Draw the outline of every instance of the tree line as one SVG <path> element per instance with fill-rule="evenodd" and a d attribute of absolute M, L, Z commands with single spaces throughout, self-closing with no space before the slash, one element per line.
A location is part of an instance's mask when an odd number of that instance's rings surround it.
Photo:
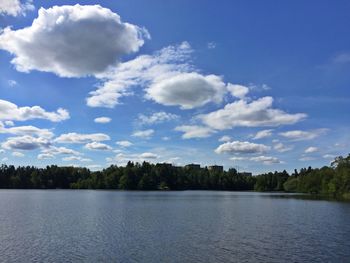
<path fill-rule="evenodd" d="M 128 162 L 126 166 L 121 166 L 113 165 L 101 171 L 97 171 L 93 172 L 86 168 L 74 167 L 61 167 L 54 165 L 48 166 L 45 168 L 38 168 L 30 166 L 22 167 L 16 167 L 12 165 L 2 165 L 0 168 L 0 188 L 35 189 L 110 189 L 133 190 L 252 190 L 256 181 L 255 176 L 249 176 L 238 173 L 236 169 L 230 169 L 226 171 L 209 170 L 208 168 L 176 167 L 172 165 L 163 163 L 157 164 L 151 164 L 147 162 L 139 163 Z"/>
<path fill-rule="evenodd" d="M 286 171 L 265 173 L 255 176 L 238 172 L 233 167 L 227 171 L 213 170 L 206 168 L 186 167 L 178 167 L 168 164 L 151 164 L 147 162 L 139 163 L 128 162 L 126 166 L 113 165 L 101 171 L 91 171 L 87 168 L 71 167 L 61 167 L 53 165 L 42 168 L 37 168 L 32 166 L 18 167 L 11 165 L 0 165 L 0 188 L 17 189 L 108 189 L 135 190 L 218 190 L 241 191 L 251 190 L 260 191 L 281 191 L 320 194 L 337 196 L 350 195 L 350 155 L 346 157 L 337 157 L 331 165 L 320 168 L 303 168 L 289 175 Z"/>

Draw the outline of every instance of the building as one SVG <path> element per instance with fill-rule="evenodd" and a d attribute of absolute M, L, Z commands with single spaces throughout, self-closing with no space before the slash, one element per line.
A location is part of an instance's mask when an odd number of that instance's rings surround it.
<path fill-rule="evenodd" d="M 189 164 L 185 165 L 185 168 L 188 169 L 200 169 L 200 164 Z"/>
<path fill-rule="evenodd" d="M 211 165 L 213 166 L 208 166 L 208 170 L 210 171 L 223 172 L 223 166 L 215 165 Z"/>

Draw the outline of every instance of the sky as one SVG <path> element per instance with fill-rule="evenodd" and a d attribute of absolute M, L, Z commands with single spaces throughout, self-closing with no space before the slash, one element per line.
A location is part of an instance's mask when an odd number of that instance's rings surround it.
<path fill-rule="evenodd" d="M 97 171 L 112 164 L 123 165 L 128 161 L 168 162 L 178 166 L 196 162 L 202 165 L 224 165 L 225 169 L 232 167 L 255 174 L 285 169 L 289 172 L 304 167 L 321 167 L 329 164 L 336 156 L 349 154 L 350 141 L 350 28 L 350 1 L 342 1 L 201 1 L 130 0 L 126 1 L 39 1 L 0 0 L 0 163 L 44 167 L 49 164 L 83 166 Z"/>

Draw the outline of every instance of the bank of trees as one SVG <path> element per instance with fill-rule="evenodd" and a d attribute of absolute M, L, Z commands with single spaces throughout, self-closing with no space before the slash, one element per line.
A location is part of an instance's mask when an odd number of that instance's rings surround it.
<path fill-rule="evenodd" d="M 314 194 L 331 195 L 337 197 L 345 196 L 350 198 L 350 154 L 346 157 L 337 157 L 332 163 L 330 167 L 325 166 L 325 167 L 313 169 L 311 167 L 302 169 L 293 173 L 284 184 L 284 190 L 290 192 L 312 193 Z"/>
<path fill-rule="evenodd" d="M 207 168 L 199 168 L 177 167 L 167 164 L 152 164 L 145 162 L 141 164 L 137 163 L 129 162 L 125 167 L 113 165 L 101 171 L 92 172 L 85 168 L 49 166 L 45 168 L 25 167 L 18 167 L 3 165 L 0 168 L 0 188 L 39 189 L 53 189 L 57 188 L 64 189 L 111 189 L 134 190 L 236 190 L 253 190 L 256 179 L 254 176 L 249 176 L 238 173 L 234 168 L 227 171 L 208 170 Z"/>
<path fill-rule="evenodd" d="M 314 169 L 310 167 L 296 170 L 290 176 L 286 171 L 280 172 L 272 172 L 255 176 L 238 173 L 234 168 L 227 171 L 211 170 L 204 168 L 178 167 L 167 164 L 152 164 L 145 162 L 141 164 L 130 162 L 124 167 L 113 165 L 101 171 L 92 172 L 87 168 L 48 166 L 44 168 L 26 167 L 17 167 L 5 165 L 0 166 L 0 188 L 35 189 L 111 189 L 134 190 L 225 190 L 236 191 L 240 190 L 273 191 L 280 191 L 322 194 L 337 196 L 350 196 L 350 155 L 346 157 L 337 157 L 331 166 Z"/>
<path fill-rule="evenodd" d="M 285 170 L 282 172 L 277 172 L 277 171 L 273 173 L 271 172 L 264 174 L 262 174 L 256 177 L 256 182 L 254 186 L 254 190 L 259 191 L 284 191 L 284 185 L 287 180 L 288 180 L 289 176 L 289 175 Z"/>

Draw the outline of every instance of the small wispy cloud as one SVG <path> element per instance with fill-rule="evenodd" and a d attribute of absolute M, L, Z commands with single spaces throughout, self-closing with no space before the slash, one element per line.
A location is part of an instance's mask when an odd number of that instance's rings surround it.
<path fill-rule="evenodd" d="M 14 80 L 8 80 L 8 84 L 10 87 L 14 87 L 18 85 L 18 83 Z"/>
<path fill-rule="evenodd" d="M 121 141 L 117 141 L 116 144 L 122 147 L 129 147 L 133 145 L 133 143 L 129 141 L 125 140 Z"/>
<path fill-rule="evenodd" d="M 324 134 L 329 130 L 325 128 L 322 128 L 320 129 L 311 130 L 309 131 L 295 130 L 284 132 L 279 133 L 279 135 L 286 138 L 294 141 L 311 140 L 316 138 Z"/>
<path fill-rule="evenodd" d="M 341 64 L 345 63 L 349 63 L 350 61 L 350 52 L 344 52 L 337 54 L 334 58 L 333 56 L 332 62 L 335 63 Z"/>
<path fill-rule="evenodd" d="M 210 49 L 215 49 L 217 45 L 215 42 L 208 42 L 207 44 L 207 48 Z"/>
<path fill-rule="evenodd" d="M 149 125 L 171 121 L 178 119 L 179 117 L 178 115 L 162 111 L 160 112 L 156 112 L 150 115 L 140 114 L 139 113 L 138 120 L 137 120 L 140 124 Z"/>
<path fill-rule="evenodd" d="M 152 129 L 146 129 L 148 130 L 143 130 L 135 131 L 132 135 L 132 136 L 142 138 L 147 139 L 151 138 L 154 133 L 154 130 Z"/>
<path fill-rule="evenodd" d="M 95 118 L 94 121 L 96 123 L 105 124 L 111 122 L 112 119 L 108 117 L 97 117 L 99 118 Z"/>
<path fill-rule="evenodd" d="M 314 153 L 319 151 L 320 150 L 316 147 L 308 147 L 307 150 L 306 148 L 304 152 L 307 153 Z"/>

